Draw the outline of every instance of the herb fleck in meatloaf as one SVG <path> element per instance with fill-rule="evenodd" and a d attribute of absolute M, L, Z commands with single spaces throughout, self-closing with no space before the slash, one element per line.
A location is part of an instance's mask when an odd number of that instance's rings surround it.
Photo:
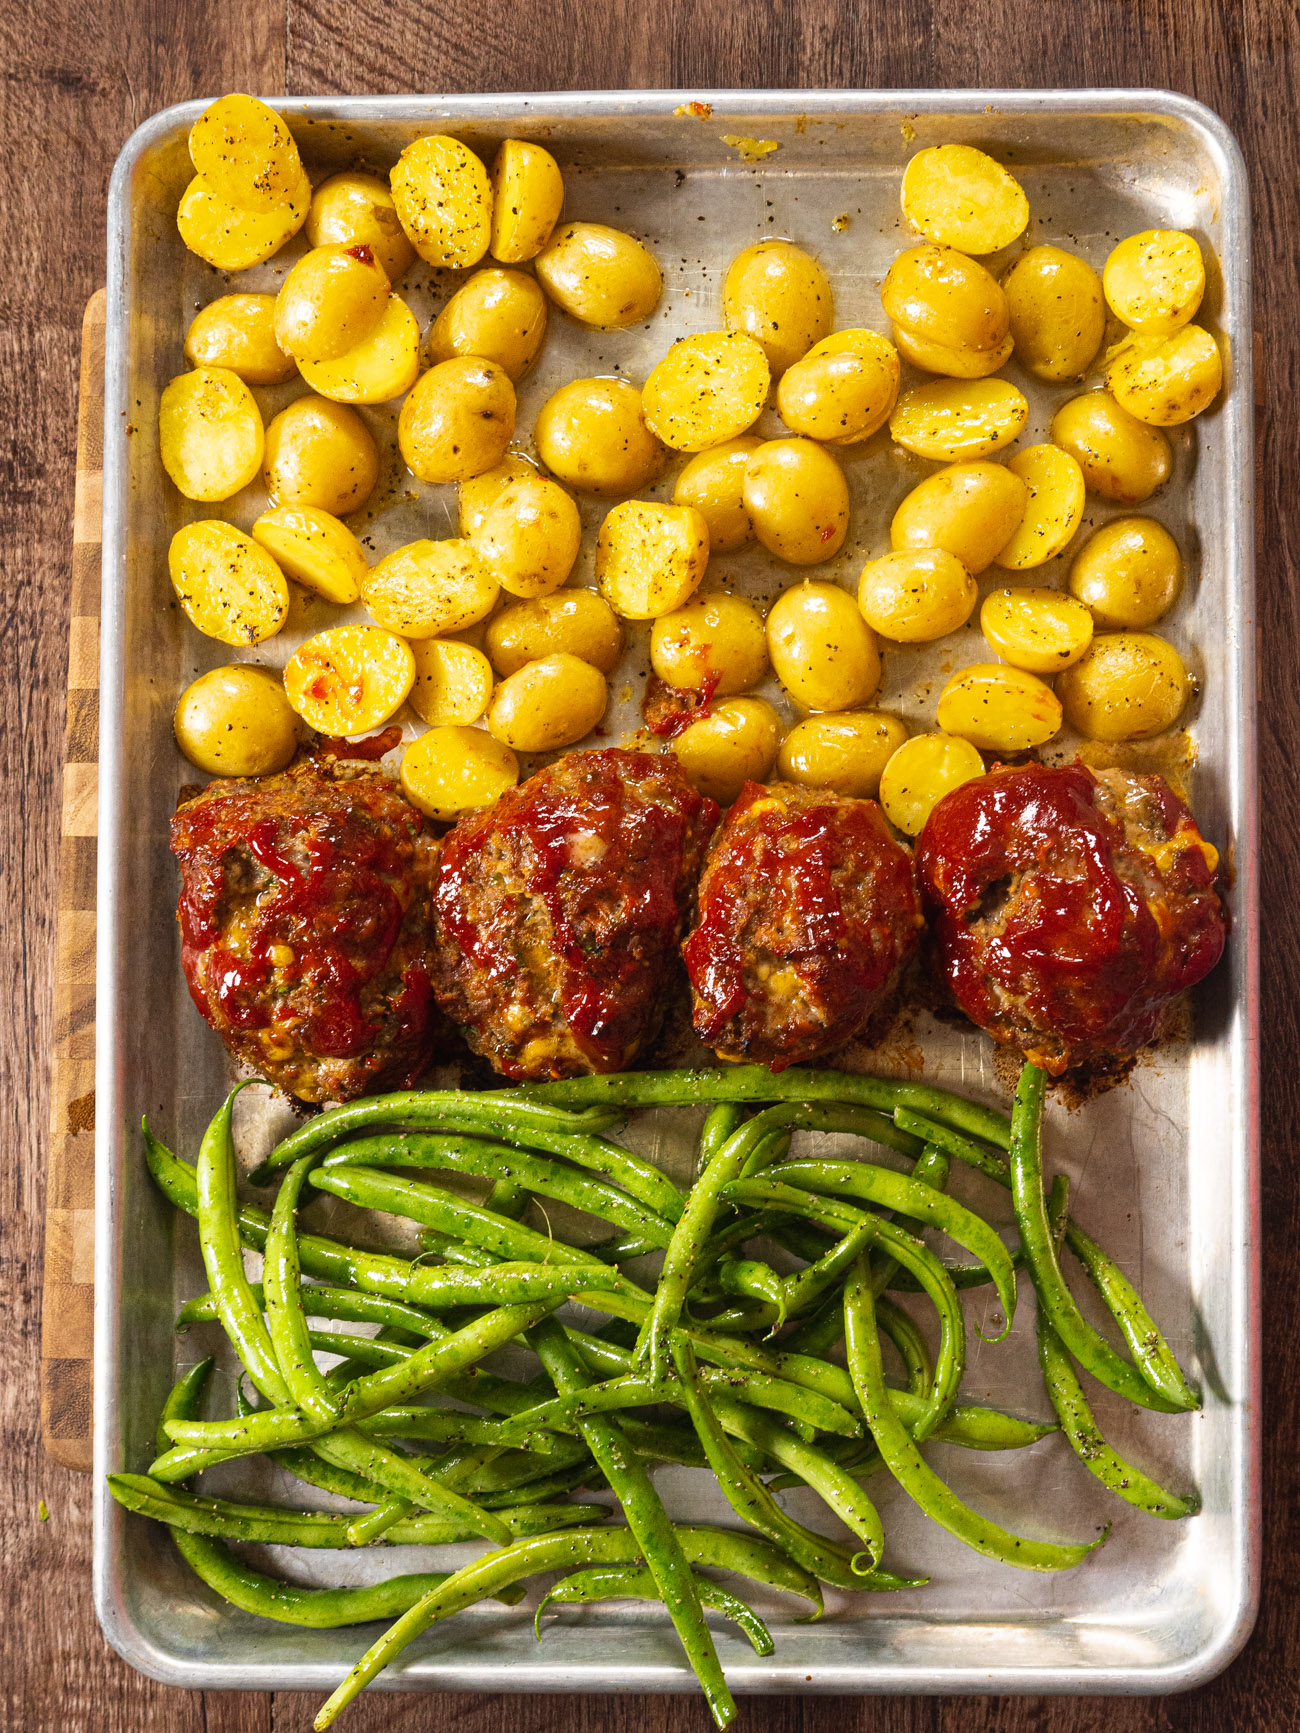
<path fill-rule="evenodd" d="M 390 778 L 350 760 L 346 768 L 305 760 L 281 775 L 254 781 L 216 781 L 178 810 L 172 823 L 171 846 L 181 868 L 182 965 L 195 1003 L 235 1057 L 303 1101 L 347 1100 L 377 1086 L 402 1087 L 412 1083 L 429 1062 L 432 1030 L 430 898 L 439 844 Z"/>
<path fill-rule="evenodd" d="M 717 805 L 693 791 L 673 756 L 609 749 L 570 753 L 478 813 L 464 816 L 444 840 L 434 901 L 438 946 L 434 984 L 439 1005 L 498 1071 L 514 1079 L 557 1078 L 626 1068 L 658 1029 L 704 850 L 717 819 Z"/>

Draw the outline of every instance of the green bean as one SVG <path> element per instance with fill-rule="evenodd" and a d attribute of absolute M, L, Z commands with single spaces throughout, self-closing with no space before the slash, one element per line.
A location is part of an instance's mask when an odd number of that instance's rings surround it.
<path fill-rule="evenodd" d="M 492 1491 L 476 1491 L 476 1500 L 483 1507 L 497 1510 L 526 1508 L 580 1487 L 596 1490 L 607 1483 L 584 1450 L 584 1459 L 580 1464 L 561 1473 L 544 1477 L 515 1486 Z"/>
<path fill-rule="evenodd" d="M 901 1104 L 894 1111 L 893 1118 L 898 1127 L 918 1136 L 997 1181 L 1010 1185 L 1005 1153 L 1006 1140 L 1000 1141 L 996 1149 L 986 1148 L 981 1143 L 963 1135 L 960 1130 Z"/>
<path fill-rule="evenodd" d="M 884 1381 L 869 1265 L 864 1257 L 851 1275 L 845 1290 L 846 1342 L 850 1371 L 875 1442 L 895 1479 L 926 1514 L 979 1554 L 1022 1569 L 1053 1571 L 1077 1565 L 1105 1539 L 1109 1529 L 1095 1542 L 1078 1545 L 1062 1545 L 1035 1541 L 1013 1534 L 970 1509 L 943 1483 L 925 1461 L 896 1412 Z"/>
<path fill-rule="evenodd" d="M 876 1321 L 896 1348 L 904 1364 L 910 1392 L 928 1403 L 934 1382 L 934 1370 L 924 1338 L 911 1316 L 882 1296 L 876 1299 Z M 873 1269 L 873 1292 L 877 1274 Z"/>
<path fill-rule="evenodd" d="M 155 1447 L 159 1450 L 167 1449 L 169 1436 L 165 1428 L 172 1420 L 193 1419 L 196 1415 L 215 1363 L 214 1356 L 207 1356 L 182 1374 L 165 1399 L 155 1430 Z"/>
<path fill-rule="evenodd" d="M 811 1314 L 784 1339 L 785 1349 L 821 1359 L 834 1350 L 843 1335 L 843 1310 L 840 1292 L 831 1292 Z M 870 1237 L 874 1237 L 874 1223 L 870 1229 Z"/>
<path fill-rule="evenodd" d="M 303 1287 L 303 1304 L 309 1316 L 379 1324 L 427 1339 L 443 1332 L 438 1320 L 420 1309 L 383 1296 L 348 1288 L 312 1284 Z M 175 1329 L 183 1331 L 197 1324 L 218 1321 L 215 1298 L 210 1291 L 187 1301 L 176 1316 Z M 258 1307 L 264 1309 L 264 1287 L 254 1282 L 252 1292 Z"/>
<path fill-rule="evenodd" d="M 941 1258 L 942 1266 L 956 1289 L 963 1292 L 991 1285 L 993 1281 L 992 1273 L 981 1263 L 957 1262 Z M 924 1291 L 915 1278 L 902 1269 L 890 1273 L 885 1286 L 886 1291 L 915 1293 Z M 1023 1251 L 1017 1246 L 1010 1254 L 1013 1265 L 1018 1271 L 1024 1267 Z M 879 1288 L 879 1272 L 873 1271 L 873 1284 Z"/>
<path fill-rule="evenodd" d="M 595 1414 L 578 1421 L 581 1435 L 621 1504 L 706 1699 L 716 1724 L 724 1728 L 737 1713 L 700 1605 L 698 1588 L 676 1533 L 644 1469 L 628 1449 L 627 1439 L 615 1419 Z M 583 1391 L 590 1381 L 579 1355 L 555 1319 L 549 1319 L 533 1331 L 531 1340 L 560 1397 Z"/>
<path fill-rule="evenodd" d="M 461 1172 L 505 1182 L 527 1193 L 550 1197 L 646 1238 L 659 1250 L 668 1245 L 673 1224 L 615 1186 L 551 1159 L 518 1151 L 507 1145 L 430 1133 L 392 1133 L 365 1137 L 338 1146 L 324 1161 L 325 1170 L 356 1165 L 372 1168 L 412 1167 Z"/>
<path fill-rule="evenodd" d="M 525 1214 L 531 1200 L 531 1193 L 510 1179 L 501 1179 L 494 1183 L 485 1201 L 485 1206 L 493 1212 L 517 1220 Z"/>
<path fill-rule="evenodd" d="M 548 1605 L 585 1604 L 607 1599 L 630 1599 L 659 1601 L 660 1597 L 652 1574 L 643 1567 L 595 1567 L 575 1574 L 554 1585 L 540 1602 L 535 1615 L 535 1635 L 540 1641 L 542 1616 Z M 775 1646 L 768 1628 L 751 1608 L 709 1579 L 700 1577 L 696 1580 L 701 1603 L 707 1610 L 719 1612 L 736 1624 L 748 1638 L 755 1652 L 764 1658 L 774 1653 Z"/>
<path fill-rule="evenodd" d="M 914 1182 L 941 1192 L 947 1188 L 951 1161 L 947 1154 L 931 1143 L 926 1143 L 914 1164 L 911 1177 Z M 878 1299 L 901 1269 L 896 1259 L 883 1255 L 872 1258 L 873 1290 Z"/>
<path fill-rule="evenodd" d="M 797 1274 L 786 1279 L 787 1313 L 793 1317 L 811 1309 L 843 1276 L 859 1254 L 869 1246 L 875 1237 L 875 1220 L 867 1219 L 849 1231 L 816 1261 Z"/>
<path fill-rule="evenodd" d="M 703 1171 L 714 1154 L 742 1125 L 746 1117 L 746 1110 L 741 1104 L 723 1103 L 712 1108 L 707 1115 L 700 1137 L 696 1176 Z"/>
<path fill-rule="evenodd" d="M 754 1299 L 764 1304 L 765 1312 L 772 1314 L 771 1330 L 782 1328 L 787 1314 L 787 1290 L 784 1282 L 769 1265 L 756 1260 L 726 1257 L 709 1272 L 706 1295 L 734 1295 Z"/>

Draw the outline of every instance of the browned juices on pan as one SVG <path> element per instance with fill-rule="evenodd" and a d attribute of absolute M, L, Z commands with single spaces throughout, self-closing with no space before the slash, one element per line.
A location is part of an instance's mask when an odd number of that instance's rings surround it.
<path fill-rule="evenodd" d="M 461 1027 L 471 1047 L 507 1077 L 534 1080 L 625 1069 L 658 1029 L 704 849 L 718 817 L 716 804 L 692 790 L 673 756 L 609 749 L 568 754 L 480 812 L 463 817 L 445 839 L 434 900 L 438 945 L 434 987 L 441 1009 Z"/>
<path fill-rule="evenodd" d="M 1168 1001 L 1203 978 L 1220 958 L 1226 933 L 1215 883 L 1217 852 L 1204 840 L 1190 811 L 1161 777 L 1075 765 L 1002 768 L 957 788 L 935 806 L 917 844 L 917 867 L 942 971 L 958 1006 L 981 1028 L 1056 1076 L 1078 1067 L 1111 1068 L 1157 1036 Z"/>
<path fill-rule="evenodd" d="M 432 940 L 429 903 L 438 842 L 390 778 L 353 764 L 351 774 L 308 760 L 273 778 L 213 782 L 173 817 L 170 843 L 183 877 L 178 909 L 184 972 L 195 1004 L 237 1058 L 304 1101 L 346 1100 L 376 1086 L 406 1087 L 430 1061 Z"/>
<path fill-rule="evenodd" d="M 698 918 L 683 950 L 692 985 L 695 1032 L 723 1058 L 764 1063 L 774 1070 L 820 1058 L 861 1033 L 895 989 L 901 970 L 917 947 L 921 920 L 910 852 L 893 838 L 877 803 L 789 785 L 746 783 L 715 838 L 700 885 Z"/>

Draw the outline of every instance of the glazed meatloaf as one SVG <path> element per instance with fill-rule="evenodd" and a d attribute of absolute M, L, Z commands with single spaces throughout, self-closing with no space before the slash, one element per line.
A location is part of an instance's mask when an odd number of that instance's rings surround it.
<path fill-rule="evenodd" d="M 556 1078 L 625 1069 L 657 1030 L 704 849 L 717 820 L 716 804 L 693 791 L 673 757 L 611 749 L 571 753 L 501 797 L 490 809 L 463 817 L 444 841 L 435 895 L 438 948 L 434 980 L 437 1002 L 474 1048 L 506 1076 L 518 1079 Z"/>
<path fill-rule="evenodd" d="M 759 1062 L 775 1070 L 820 1058 L 861 1033 L 895 990 L 901 971 L 918 946 L 921 918 L 910 852 L 894 839 L 876 802 L 793 786 L 746 783 L 713 842 L 699 888 L 698 919 L 683 949 L 692 987 L 695 1032 L 723 1058 Z"/>
<path fill-rule="evenodd" d="M 1226 932 L 1214 880 L 1218 854 L 1203 838 L 1190 811 L 1161 777 L 1074 766 L 1003 768 L 955 789 L 935 806 L 917 844 L 918 872 L 943 976 L 957 1004 L 976 1025 L 1056 1076 L 1072 1069 L 1112 1070 L 1156 1037 L 1170 999 L 1208 974 L 1222 952 Z"/>
<path fill-rule="evenodd" d="M 302 762 L 281 775 L 254 781 L 216 781 L 179 809 L 172 823 L 171 847 L 182 871 L 179 907 L 184 972 L 195 1004 L 236 1058 L 304 1102 L 344 1101 L 378 1085 L 402 1087 L 413 1082 L 431 1058 L 431 897 L 438 842 L 390 777 L 354 764 L 337 768 L 329 762 Z"/>

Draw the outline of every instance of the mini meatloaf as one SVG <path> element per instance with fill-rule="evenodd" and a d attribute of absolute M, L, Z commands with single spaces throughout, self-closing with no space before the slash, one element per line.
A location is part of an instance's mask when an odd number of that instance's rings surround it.
<path fill-rule="evenodd" d="M 431 1058 L 431 898 L 438 842 L 391 778 L 353 763 L 344 772 L 308 760 L 277 776 L 254 781 L 217 781 L 179 809 L 172 823 L 171 846 L 181 869 L 182 963 L 193 1001 L 235 1057 L 293 1096 L 311 1102 L 347 1100 L 377 1086 L 407 1087 Z"/>
<path fill-rule="evenodd" d="M 1202 837 L 1191 813 L 1161 777 L 1075 765 L 1000 769 L 955 789 L 936 805 L 917 844 L 918 872 L 943 974 L 959 1008 L 981 1028 L 1056 1076 L 1073 1069 L 1112 1070 L 1156 1037 L 1170 999 L 1206 976 L 1221 954 L 1226 933 L 1215 884 L 1216 852 Z"/>
<path fill-rule="evenodd" d="M 518 1079 L 557 1078 L 625 1069 L 657 1031 L 704 850 L 717 820 L 717 806 L 691 788 L 673 756 L 612 749 L 570 753 L 501 797 L 492 807 L 462 818 L 444 841 L 435 896 L 438 949 L 434 982 L 438 1003 L 475 1050 L 506 1076 Z"/>
<path fill-rule="evenodd" d="M 760 1062 L 775 1070 L 821 1058 L 861 1033 L 894 992 L 901 972 L 918 945 L 921 917 L 910 852 L 893 838 L 877 803 L 791 785 L 746 783 L 714 840 L 700 884 L 698 918 L 683 951 L 692 986 L 695 1032 L 723 1058 Z"/>

